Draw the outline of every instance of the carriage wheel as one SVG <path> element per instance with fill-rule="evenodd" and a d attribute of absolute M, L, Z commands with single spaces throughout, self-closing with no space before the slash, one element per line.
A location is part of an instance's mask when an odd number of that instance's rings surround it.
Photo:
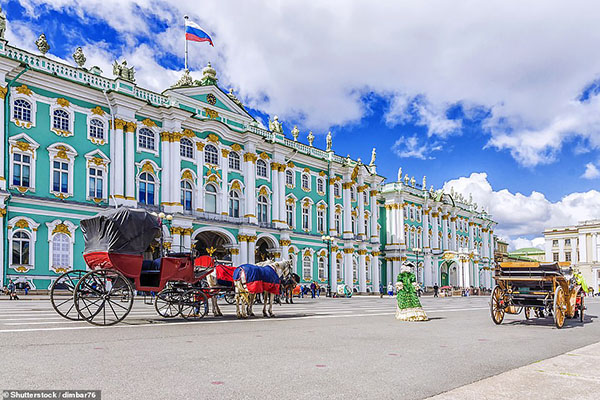
<path fill-rule="evenodd" d="M 181 299 L 180 308 L 180 312 L 183 318 L 187 320 L 198 320 L 204 317 L 208 312 L 208 299 L 206 295 L 200 290 L 196 289 L 191 289 L 182 294 Z"/>
<path fill-rule="evenodd" d="M 555 324 L 558 329 L 563 327 L 566 315 L 567 306 L 565 297 L 564 292 L 561 286 L 558 286 L 555 291 L 554 298 L 553 311 Z"/>
<path fill-rule="evenodd" d="M 233 291 L 229 291 L 224 294 L 224 298 L 225 302 L 231 305 L 235 304 L 235 294 Z"/>
<path fill-rule="evenodd" d="M 81 319 L 75 307 L 73 294 L 75 287 L 82 276 L 86 274 L 88 271 L 80 270 L 72 270 L 59 276 L 53 284 L 50 290 L 50 299 L 52 306 L 57 313 L 63 317 L 70 320 L 79 320 Z"/>
<path fill-rule="evenodd" d="M 528 321 L 531 317 L 531 308 L 529 307 L 525 307 L 524 311 L 525 317 Z"/>
<path fill-rule="evenodd" d="M 493 320 L 495 324 L 501 324 L 505 315 L 503 294 L 502 290 L 499 286 L 495 286 L 492 292 L 491 299 L 490 308 L 492 320 Z"/>
<path fill-rule="evenodd" d="M 156 310 L 159 315 L 165 318 L 172 318 L 178 315 L 180 311 L 181 292 L 171 289 L 165 289 L 158 293 L 155 299 L 154 305 Z"/>
<path fill-rule="evenodd" d="M 74 300 L 76 309 L 80 316 L 88 322 L 95 325 L 106 326 L 113 325 L 123 320 L 129 313 L 133 305 L 133 290 L 130 281 L 118 271 L 110 269 L 99 269 L 88 273 L 81 278 L 77 284 L 74 291 Z"/>

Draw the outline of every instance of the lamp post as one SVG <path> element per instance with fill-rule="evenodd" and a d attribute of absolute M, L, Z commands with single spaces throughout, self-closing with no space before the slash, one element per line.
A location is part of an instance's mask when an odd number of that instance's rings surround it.
<path fill-rule="evenodd" d="M 332 285 L 331 278 L 331 245 L 334 241 L 336 239 L 328 235 L 324 235 L 321 237 L 322 241 L 322 242 L 326 243 L 328 252 L 328 282 L 329 280 L 326 297 L 331 297 L 331 289 Z"/>
<path fill-rule="evenodd" d="M 160 220 L 162 224 L 166 225 L 170 233 L 171 224 L 173 219 L 173 216 L 169 214 L 167 215 L 163 212 L 158 213 L 152 212 L 151 214 L 156 217 Z M 161 237 L 160 241 L 161 249 L 161 254 L 164 254 L 164 236 L 161 228 Z"/>
<path fill-rule="evenodd" d="M 422 249 L 417 247 L 413 248 L 412 249 L 413 253 L 415 253 L 416 257 L 416 264 L 415 268 L 416 272 L 416 283 L 419 284 L 419 272 L 418 274 L 419 268 L 419 255 L 422 251 Z"/>

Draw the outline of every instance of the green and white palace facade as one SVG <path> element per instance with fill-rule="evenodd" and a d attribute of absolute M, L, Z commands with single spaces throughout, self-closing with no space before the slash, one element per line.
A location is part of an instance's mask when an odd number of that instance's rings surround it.
<path fill-rule="evenodd" d="M 494 221 L 458 194 L 429 190 L 400 173 L 396 182 L 388 183 L 376 172 L 375 155 L 369 164 L 333 153 L 330 136 L 326 151 L 313 147 L 313 133 L 308 134 L 308 144 L 299 141 L 296 127 L 286 135 L 276 116 L 267 130 L 250 115 L 233 93 L 219 89 L 216 72 L 210 65 L 203 69 L 201 79 L 193 82 L 188 72 L 172 87 L 159 94 L 136 85 L 133 70 L 124 64 L 114 64 L 115 78 L 105 78 L 97 67 L 73 66 L 10 46 L 5 40 L 0 40 L 1 123 L 4 139 L 0 144 L 0 253 L 3 257 L 0 281 L 28 282 L 33 289 L 44 290 L 64 271 L 86 268 L 82 256 L 84 242 L 78 221 L 109 207 L 122 206 L 142 208 L 172 216 L 165 226 L 166 247 L 177 252 L 193 248 L 237 264 L 252 263 L 266 257 L 292 259 L 303 282 L 316 281 L 323 285 L 345 283 L 358 292 L 376 292 L 397 274 L 403 261 L 419 265 L 419 281 L 426 285 L 491 286 Z"/>

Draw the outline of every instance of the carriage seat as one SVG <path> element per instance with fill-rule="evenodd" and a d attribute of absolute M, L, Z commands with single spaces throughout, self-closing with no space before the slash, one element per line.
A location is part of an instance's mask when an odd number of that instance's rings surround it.
<path fill-rule="evenodd" d="M 161 258 L 157 258 L 159 259 L 151 260 L 144 260 L 142 264 L 142 269 L 140 270 L 144 273 L 159 273 L 161 268 Z"/>

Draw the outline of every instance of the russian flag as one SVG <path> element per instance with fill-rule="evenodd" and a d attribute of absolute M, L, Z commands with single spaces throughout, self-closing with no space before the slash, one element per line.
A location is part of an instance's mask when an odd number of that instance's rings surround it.
<path fill-rule="evenodd" d="M 186 19 L 185 24 L 185 34 L 186 40 L 190 41 L 201 42 L 208 42 L 214 47 L 212 40 L 209 35 L 205 32 L 195 23 Z"/>

